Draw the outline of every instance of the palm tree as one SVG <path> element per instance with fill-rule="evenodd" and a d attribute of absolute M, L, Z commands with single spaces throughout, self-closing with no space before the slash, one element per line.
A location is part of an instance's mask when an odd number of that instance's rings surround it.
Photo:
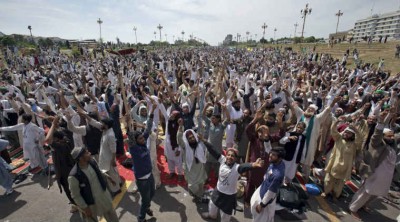
<path fill-rule="evenodd" d="M 31 25 L 28 25 L 28 28 L 30 32 L 31 38 L 32 43 L 33 41 L 32 30 L 31 32 L 32 28 Z"/>

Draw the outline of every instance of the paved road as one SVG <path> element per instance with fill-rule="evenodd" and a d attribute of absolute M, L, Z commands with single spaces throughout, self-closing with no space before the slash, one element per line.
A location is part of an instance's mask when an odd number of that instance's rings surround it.
<path fill-rule="evenodd" d="M 0 221 L 15 222 L 27 222 L 80 221 L 78 214 L 73 214 L 69 213 L 69 207 L 67 203 L 67 199 L 64 194 L 60 194 L 56 183 L 52 186 L 50 190 L 47 190 L 47 177 L 40 175 L 36 175 L 15 186 L 15 193 L 9 196 L 0 196 Z M 154 213 L 154 218 L 150 219 L 151 222 L 158 221 L 162 222 L 177 221 L 191 221 L 189 222 L 205 221 L 198 215 L 207 210 L 207 204 L 200 204 L 196 205 L 185 189 L 179 186 L 162 186 L 156 193 L 152 206 Z M 334 204 L 319 197 L 311 197 L 308 202 L 309 204 L 309 210 L 304 214 L 299 217 L 303 221 L 340 221 L 349 222 L 355 220 L 347 213 L 347 208 L 349 199 L 342 199 L 338 204 Z M 114 199 L 114 203 L 121 222 L 136 221 L 136 217 L 139 207 L 140 195 L 131 193 L 125 191 L 119 195 Z M 371 215 L 361 212 L 364 221 L 377 222 L 396 221 L 395 219 L 400 213 L 399 205 L 388 204 L 378 200 L 373 203 L 371 207 L 374 211 Z M 232 221 L 246 222 L 251 221 L 251 215 L 246 209 L 245 212 L 237 212 Z M 293 215 L 282 212 L 279 216 L 275 216 L 275 221 L 288 221 L 286 219 L 294 220 Z M 127 181 L 128 191 L 131 187 L 132 183 Z M 4 193 L 4 189 L 0 188 L 0 193 Z"/>

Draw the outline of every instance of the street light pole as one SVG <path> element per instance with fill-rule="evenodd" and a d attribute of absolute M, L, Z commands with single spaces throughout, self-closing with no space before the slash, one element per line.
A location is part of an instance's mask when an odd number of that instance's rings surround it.
<path fill-rule="evenodd" d="M 162 25 L 161 27 L 160 23 L 157 27 L 159 29 L 160 41 L 160 43 L 162 39 L 161 38 L 161 31 L 163 27 Z"/>
<path fill-rule="evenodd" d="M 262 26 L 263 32 L 263 38 L 265 41 L 265 30 L 266 30 L 268 26 L 267 26 L 265 22 Z"/>
<path fill-rule="evenodd" d="M 135 26 L 133 29 L 135 34 L 135 39 L 137 45 L 137 33 L 136 35 L 137 28 Z"/>
<path fill-rule="evenodd" d="M 303 23 L 302 30 L 301 38 L 303 38 L 305 24 L 306 18 L 307 15 L 311 14 L 312 9 L 310 8 L 308 8 L 308 3 L 307 3 L 305 8 L 301 10 L 301 14 L 303 19 Z"/>
<path fill-rule="evenodd" d="M 297 21 L 294 25 L 295 28 L 294 33 L 294 39 L 296 37 L 296 33 L 298 25 Z"/>
<path fill-rule="evenodd" d="M 101 24 L 104 22 L 99 18 L 97 21 L 98 25 L 99 23 L 100 37 L 100 42 L 102 43 L 103 40 L 102 39 L 101 26 Z"/>
<path fill-rule="evenodd" d="M 181 32 L 182 36 L 182 41 L 184 41 L 184 36 L 185 32 L 183 31 Z"/>
<path fill-rule="evenodd" d="M 274 42 L 276 38 L 276 33 L 277 29 L 275 27 L 274 30 Z"/>
<path fill-rule="evenodd" d="M 248 39 L 249 37 L 250 32 L 248 31 L 246 32 L 247 42 L 250 40 Z"/>
<path fill-rule="evenodd" d="M 153 33 L 155 37 L 155 42 L 156 40 L 156 34 L 157 34 L 155 30 L 154 33 Z"/>
<path fill-rule="evenodd" d="M 339 13 L 337 13 L 334 15 L 338 17 L 337 22 L 336 31 L 336 35 L 338 31 L 339 20 L 340 16 L 343 16 L 343 11 L 342 13 L 340 9 L 338 12 Z"/>

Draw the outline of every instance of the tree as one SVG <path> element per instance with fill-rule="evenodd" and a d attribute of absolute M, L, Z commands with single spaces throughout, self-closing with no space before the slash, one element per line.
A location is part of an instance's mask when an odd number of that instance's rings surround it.
<path fill-rule="evenodd" d="M 4 36 L 0 38 L 1 45 L 6 46 L 11 46 L 16 45 L 17 41 L 16 43 L 15 39 L 9 36 Z"/>
<path fill-rule="evenodd" d="M 67 48 L 70 49 L 70 43 L 67 39 L 65 43 Z"/>
<path fill-rule="evenodd" d="M 313 36 L 311 36 L 304 39 L 305 44 L 306 43 L 311 43 L 316 42 L 316 38 Z"/>
<path fill-rule="evenodd" d="M 46 37 L 45 42 L 46 47 L 51 47 L 55 44 L 54 43 L 52 40 L 53 39 L 47 38 Z"/>
<path fill-rule="evenodd" d="M 263 38 L 262 38 L 260 39 L 260 43 L 265 44 L 269 42 L 265 39 Z"/>

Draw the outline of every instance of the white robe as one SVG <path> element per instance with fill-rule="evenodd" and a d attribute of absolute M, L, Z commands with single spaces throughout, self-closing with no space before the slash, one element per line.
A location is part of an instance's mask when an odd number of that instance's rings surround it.
<path fill-rule="evenodd" d="M 273 222 L 274 220 L 275 211 L 276 203 L 276 193 L 275 195 L 274 199 L 275 198 L 269 205 L 262 209 L 261 213 L 257 213 L 256 210 L 256 206 L 260 204 L 262 200 L 260 196 L 260 185 L 253 194 L 251 198 L 250 204 L 251 208 L 251 212 L 253 216 L 253 222 Z"/>
<path fill-rule="evenodd" d="M 47 167 L 47 162 L 44 155 L 44 151 L 41 143 L 44 139 L 44 130 L 36 125 L 32 123 L 25 125 L 24 123 L 20 123 L 14 126 L 4 127 L 0 127 L 0 131 L 13 131 L 22 130 L 23 142 L 23 154 L 25 158 L 30 160 L 30 167 L 33 168 L 40 166 L 43 169 Z"/>
<path fill-rule="evenodd" d="M 302 157 L 301 163 L 307 166 L 311 166 L 314 160 L 315 153 L 317 149 L 318 145 L 317 141 L 321 130 L 321 126 L 327 119 L 327 118 L 331 117 L 330 113 L 332 108 L 328 107 L 327 107 L 320 113 L 316 115 L 315 115 L 312 132 L 309 141 L 308 148 L 307 148 L 307 144 L 305 144 L 306 147 L 304 147 L 302 156 L 306 157 L 303 159 Z M 301 118 L 301 116 L 305 113 L 298 107 L 296 107 L 295 113 L 297 118 L 297 122 L 299 122 Z M 307 128 L 310 120 L 311 119 L 305 119 L 305 122 L 307 126 Z"/>
<path fill-rule="evenodd" d="M 236 124 L 229 124 L 226 129 L 226 143 L 227 145 L 232 144 L 233 146 L 234 142 L 234 138 L 236 129 Z M 230 118 L 231 120 L 235 120 L 239 119 L 243 116 L 243 112 L 241 108 L 239 111 L 236 111 L 230 104 L 229 108 Z"/>

